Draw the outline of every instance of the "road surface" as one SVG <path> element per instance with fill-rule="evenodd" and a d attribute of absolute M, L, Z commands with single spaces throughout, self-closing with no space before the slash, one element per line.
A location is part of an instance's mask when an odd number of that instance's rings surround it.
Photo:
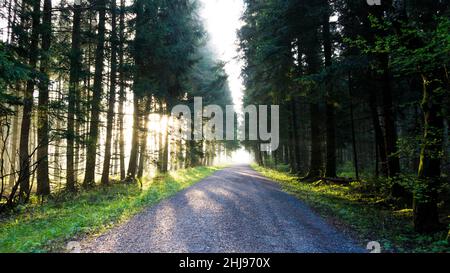
<path fill-rule="evenodd" d="M 347 236 L 337 230 L 314 212 L 306 205 L 294 197 L 282 191 L 276 183 L 265 178 L 248 166 L 239 165 L 224 169 L 152 207 L 145 210 L 124 224 L 112 229 L 99 237 L 86 239 L 81 244 L 81 252 L 158 253 L 221 253 L 225 252 L 242 253 L 333 253 L 364 252 L 363 248 L 359 246 Z"/>

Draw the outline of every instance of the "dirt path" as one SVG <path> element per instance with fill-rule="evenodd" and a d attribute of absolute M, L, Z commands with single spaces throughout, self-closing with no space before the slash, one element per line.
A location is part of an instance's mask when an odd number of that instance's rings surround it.
<path fill-rule="evenodd" d="M 295 198 L 281 191 L 277 184 L 265 178 L 247 166 L 234 166 L 218 172 L 202 181 L 153 207 L 147 209 L 124 224 L 111 230 L 97 238 L 82 242 L 82 252 L 129 252 L 133 253 L 146 252 L 240 252 L 303 252 L 364 252 L 363 248 L 357 245 L 345 235 L 327 223 L 307 206 Z"/>

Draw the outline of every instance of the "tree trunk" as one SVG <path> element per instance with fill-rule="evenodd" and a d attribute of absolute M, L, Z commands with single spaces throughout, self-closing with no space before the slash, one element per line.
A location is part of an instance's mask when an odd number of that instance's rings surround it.
<path fill-rule="evenodd" d="M 384 125 L 384 141 L 385 151 L 384 151 L 387 162 L 387 171 L 390 178 L 396 178 L 400 172 L 400 161 L 397 146 L 397 141 L 398 137 L 397 134 L 396 117 L 393 105 L 391 79 L 391 75 L 389 65 L 389 55 L 386 53 L 381 53 L 374 56 L 379 61 L 379 68 L 382 72 L 380 81 L 382 82 L 382 113 Z M 394 183 L 391 189 L 391 195 L 394 197 L 408 197 L 408 194 L 404 187 L 396 183 L 394 179 Z M 381 21 L 385 20 L 385 15 L 389 7 L 392 7 L 392 3 L 374 7 L 374 15 Z M 375 42 L 377 35 L 385 36 L 388 34 L 383 30 L 374 30 L 371 34 L 371 39 Z"/>
<path fill-rule="evenodd" d="M 74 147 L 76 131 L 75 130 L 75 118 L 76 106 L 78 102 L 80 94 L 79 93 L 79 84 L 81 71 L 82 61 L 81 51 L 80 47 L 81 43 L 81 5 L 74 5 L 73 23 L 72 32 L 72 41 L 70 59 L 69 91 L 68 98 L 68 113 L 67 136 L 66 166 L 67 171 L 66 180 L 66 189 L 73 192 L 76 187 L 76 180 L 75 171 L 74 158 L 75 152 Z"/>
<path fill-rule="evenodd" d="M 57 138 L 54 145 L 54 151 L 53 160 L 54 164 L 53 173 L 53 178 L 54 180 L 59 182 L 59 185 L 61 182 L 61 174 L 60 176 L 61 165 L 59 164 L 60 160 L 60 146 L 61 142 L 60 138 Z M 61 100 L 62 99 L 63 89 L 62 77 L 60 77 L 58 81 L 58 93 L 57 100 Z M 55 130 L 57 131 L 61 129 L 61 120 L 57 119 L 55 123 Z M 58 117 L 61 113 L 60 109 L 56 109 L 56 114 Z"/>
<path fill-rule="evenodd" d="M 321 176 L 323 164 L 322 160 L 321 145 L 320 115 L 320 108 L 319 104 L 314 100 L 318 100 L 313 97 L 310 103 L 310 129 L 311 127 L 310 136 L 311 140 L 310 161 L 310 167 L 309 172 L 306 178 L 311 179 L 317 178 Z M 318 30 L 314 29 L 308 37 L 307 46 L 305 50 L 306 60 L 308 73 L 312 75 L 318 72 L 320 68 L 320 58 L 318 50 L 319 41 L 318 40 Z M 312 91 L 312 96 L 317 96 L 315 88 L 314 87 Z"/>
<path fill-rule="evenodd" d="M 177 163 L 176 165 L 177 169 L 181 169 L 184 167 L 183 164 L 184 160 L 183 147 L 182 142 L 183 144 L 183 139 L 181 135 L 180 136 L 176 142 L 176 157 Z"/>
<path fill-rule="evenodd" d="M 163 118 L 163 106 L 162 102 L 159 102 L 159 113 L 160 111 L 159 118 L 159 123 L 158 142 L 158 152 L 157 169 L 158 173 L 162 173 L 163 169 L 163 163 L 164 165 L 163 158 L 163 153 L 164 155 L 163 146 L 163 122 L 162 124 Z"/>
<path fill-rule="evenodd" d="M 144 167 L 146 163 L 147 151 L 148 126 L 149 120 L 149 115 L 151 108 L 151 104 L 152 100 L 149 96 L 146 100 L 143 120 L 143 127 L 141 135 L 140 152 L 139 164 L 137 177 L 142 179 L 144 171 Z"/>
<path fill-rule="evenodd" d="M 127 180 L 131 182 L 135 180 L 138 165 L 139 145 L 140 117 L 140 109 L 139 105 L 140 101 L 143 96 L 143 92 L 141 84 L 142 82 L 144 68 L 142 46 L 143 46 L 142 41 L 145 31 L 143 28 L 145 23 L 144 16 L 144 10 L 143 1 L 139 0 L 135 2 L 136 18 L 136 31 L 134 39 L 134 60 L 135 64 L 134 83 L 134 92 L 133 101 L 134 105 L 133 126 L 133 131 L 131 148 L 129 164 L 127 174 Z"/>
<path fill-rule="evenodd" d="M 385 128 L 385 135 L 384 133 L 385 141 L 386 154 L 387 160 L 388 174 L 390 178 L 395 178 L 400 172 L 400 164 L 399 157 L 397 153 L 397 130 L 395 122 L 395 114 L 393 110 L 392 93 L 390 82 L 390 76 L 388 66 L 388 57 L 385 53 L 380 57 L 381 61 L 383 70 L 383 85 L 382 89 L 383 105 L 383 117 Z M 397 197 L 404 197 L 406 193 L 404 188 L 400 185 L 398 183 L 394 183 L 392 190 L 392 196 Z"/>
<path fill-rule="evenodd" d="M 301 167 L 300 160 L 300 150 L 299 143 L 300 139 L 298 135 L 298 125 L 296 109 L 296 100 L 294 97 L 291 103 L 292 124 L 292 135 L 293 139 L 292 148 L 292 153 L 294 161 L 295 168 L 294 169 L 296 173 L 300 172 Z"/>
<path fill-rule="evenodd" d="M 91 103 L 91 116 L 89 134 L 87 145 L 86 163 L 85 176 L 83 184 L 83 188 L 92 188 L 95 184 L 96 162 L 97 145 L 99 133 L 99 122 L 101 106 L 102 86 L 103 77 L 104 59 L 105 35 L 106 11 L 106 0 L 98 0 L 96 3 L 99 14 L 99 18 L 97 38 L 97 44 L 95 62 L 95 70 L 93 90 L 93 95 Z"/>
<path fill-rule="evenodd" d="M 10 175 L 8 184 L 12 188 L 16 182 L 16 175 L 17 169 L 16 171 L 17 163 L 17 150 L 19 135 L 19 126 L 20 128 L 19 120 L 21 107 L 16 105 L 14 108 L 14 112 L 12 133 L 11 144 L 11 154 L 10 171 L 11 175 Z M 11 9 L 9 13 L 8 13 L 10 17 L 8 21 L 9 25 L 9 29 L 11 29 L 8 39 L 8 44 L 15 44 L 17 40 L 21 37 L 17 30 L 14 30 L 13 26 L 16 24 L 16 20 L 17 8 L 14 8 L 11 16 Z M 20 97 L 22 88 L 22 83 L 18 82 L 15 86 L 17 96 Z M 16 0 L 14 0 L 14 7 L 18 5 Z M 10 9 L 12 5 L 11 4 L 13 1 L 10 1 Z M 21 26 L 22 24 L 23 17 L 21 19 Z"/>
<path fill-rule="evenodd" d="M 105 153 L 101 183 L 103 185 L 109 185 L 109 177 L 111 162 L 111 150 L 113 130 L 114 119 L 115 97 L 116 93 L 117 65 L 117 49 L 116 18 L 116 0 L 111 0 L 111 15 L 112 19 L 111 28 L 111 61 L 110 82 L 110 86 L 108 103 L 107 122 L 106 134 Z"/>
<path fill-rule="evenodd" d="M 12 28 L 14 19 L 12 18 L 15 18 L 15 11 L 16 7 L 14 7 L 14 13 L 13 15 L 12 8 L 12 4 L 14 0 L 9 0 L 8 2 L 8 6 L 7 11 L 8 9 L 7 16 L 7 35 L 6 42 L 7 44 L 11 44 L 12 39 Z M 18 3 L 14 3 L 15 5 Z M 6 7 L 6 4 L 5 5 Z"/>
<path fill-rule="evenodd" d="M 134 94 L 133 102 L 134 102 L 133 126 L 133 130 L 131 147 L 129 163 L 127 175 L 127 180 L 130 182 L 134 181 L 136 174 L 137 171 L 139 142 L 140 120 L 140 114 L 139 99 L 137 98 L 137 94 Z"/>
<path fill-rule="evenodd" d="M 15 106 L 14 108 L 15 114 L 13 118 L 11 145 L 11 165 L 10 170 L 11 174 L 9 178 L 9 186 L 11 187 L 15 184 L 16 178 L 17 151 L 17 147 L 19 136 L 19 120 L 20 110 L 19 106 Z"/>
<path fill-rule="evenodd" d="M 349 73 L 348 78 L 349 93 L 350 101 L 350 110 L 351 128 L 352 142 L 353 158 L 355 174 L 356 180 L 359 180 L 359 168 L 358 157 L 356 141 L 356 136 L 354 120 L 354 116 L 353 97 L 353 84 L 352 77 L 351 73 Z"/>
<path fill-rule="evenodd" d="M 124 35 L 125 29 L 125 0 L 121 0 L 120 12 L 119 21 L 119 80 L 119 110 L 119 149 L 120 171 L 120 176 L 121 180 L 124 180 L 126 176 L 125 169 L 125 147 L 124 124 L 124 104 L 126 100 L 125 85 L 124 55 L 124 47 L 125 39 Z"/>
<path fill-rule="evenodd" d="M 386 153 L 385 142 L 383 138 L 383 134 L 382 129 L 380 124 L 379 115 L 377 108 L 377 99 L 376 94 L 374 90 L 370 90 L 369 99 L 368 103 L 370 108 L 373 127 L 375 135 L 375 139 L 377 154 L 377 162 L 379 156 L 381 163 L 381 169 L 383 173 L 386 177 L 388 176 L 387 165 L 387 160 Z M 378 163 L 375 169 L 378 177 Z"/>
<path fill-rule="evenodd" d="M 19 195 L 21 201 L 27 201 L 30 193 L 30 166 L 31 156 L 29 153 L 29 143 L 31 123 L 31 119 L 33 107 L 33 95 L 35 86 L 34 79 L 29 79 L 27 83 L 24 94 L 23 107 L 23 113 L 19 149 L 19 182 L 20 188 Z M 29 64 L 30 68 L 35 69 L 37 64 L 38 56 L 39 31 L 40 17 L 40 0 L 33 0 L 32 25 L 32 29 L 29 51 Z"/>
<path fill-rule="evenodd" d="M 162 164 L 161 172 L 163 173 L 167 173 L 169 169 L 168 170 L 169 164 L 169 147 L 170 143 L 169 132 L 169 123 L 167 120 L 164 135 L 164 140 Z M 164 114 L 168 119 L 169 111 L 169 105 L 167 101 L 166 102 L 164 110 Z"/>
<path fill-rule="evenodd" d="M 49 124 L 48 113 L 49 91 L 49 75 L 48 71 L 51 40 L 52 22 L 51 24 L 52 16 L 52 4 L 51 0 L 45 0 L 43 9 L 42 34 L 42 51 L 40 68 L 40 72 L 44 75 L 46 75 L 46 79 L 42 80 L 39 86 L 38 131 L 38 142 L 37 159 L 38 163 L 37 170 L 37 195 L 49 195 L 50 193 L 48 148 L 49 140 Z"/>
<path fill-rule="evenodd" d="M 316 103 L 310 103 L 310 112 L 311 118 L 310 122 L 311 130 L 311 150 L 310 165 L 310 169 L 308 174 L 308 178 L 316 178 L 321 176 L 322 168 L 322 156 L 321 152 L 320 133 L 320 128 L 319 124 L 320 120 L 320 114 L 319 105 Z"/>
<path fill-rule="evenodd" d="M 442 134 L 443 130 L 443 120 L 441 110 L 442 97 L 439 93 L 439 86 L 435 80 L 429 81 L 426 75 L 422 75 L 423 81 L 423 96 L 422 107 L 424 115 L 424 133 L 422 147 L 420 157 L 420 163 L 418 173 L 420 191 L 414 197 L 413 207 L 414 213 L 414 226 L 416 231 L 421 232 L 431 232 L 439 229 L 439 220 L 437 203 L 438 201 L 438 189 L 440 184 L 441 174 L 441 165 L 443 142 Z"/>
<path fill-rule="evenodd" d="M 325 84 L 326 86 L 326 134 L 326 160 L 325 177 L 336 177 L 336 128 L 335 105 L 331 95 L 333 88 L 331 80 L 332 54 L 332 45 L 330 29 L 330 21 L 329 23 L 330 15 L 328 8 L 324 14 L 323 23 L 323 42 L 325 61 L 325 66 L 327 75 Z M 328 1 L 325 0 L 325 7 L 328 7 Z"/>
<path fill-rule="evenodd" d="M 20 141 L 21 133 L 20 131 L 22 124 L 20 117 L 23 117 L 23 106 L 15 106 L 15 117 L 13 122 L 16 123 L 12 141 L 12 151 L 11 166 L 12 174 L 9 179 L 9 183 L 11 187 L 11 191 L 9 199 L 6 204 L 10 207 L 13 203 L 17 190 L 20 190 Z M 29 58 L 28 51 L 24 45 L 29 43 L 25 34 L 24 27 L 25 29 L 25 23 L 28 19 L 25 13 L 27 6 L 22 0 L 20 11 L 19 8 L 14 8 L 14 13 L 11 37 L 11 44 L 16 45 L 18 56 L 25 62 Z M 17 97 L 21 97 L 23 90 L 22 82 L 17 82 L 15 86 Z M 15 19 L 16 15 L 18 13 L 20 21 L 18 26 L 16 26 Z M 13 4 L 19 5 L 17 1 Z"/>

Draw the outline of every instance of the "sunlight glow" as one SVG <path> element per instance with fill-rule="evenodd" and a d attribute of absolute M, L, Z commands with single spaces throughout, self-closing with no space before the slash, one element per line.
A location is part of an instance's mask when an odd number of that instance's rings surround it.
<path fill-rule="evenodd" d="M 236 151 L 232 153 L 231 159 L 231 163 L 246 164 L 252 163 L 254 160 L 253 158 L 248 151 L 242 148 L 242 149 Z"/>
<path fill-rule="evenodd" d="M 244 10 L 244 5 L 243 0 L 201 0 L 202 7 L 201 10 L 201 16 L 205 23 L 205 27 L 208 33 L 212 47 L 213 47 L 221 60 L 227 63 L 225 69 L 229 77 L 229 84 L 232 94 L 236 110 L 239 112 L 242 108 L 243 86 L 242 80 L 240 76 L 241 70 L 243 63 L 237 59 L 238 54 L 237 31 L 242 26 L 242 22 L 240 19 Z"/>
<path fill-rule="evenodd" d="M 243 0 L 201 0 L 201 16 L 204 20 L 205 26 L 209 36 L 211 45 L 218 55 L 218 58 L 227 63 L 225 69 L 228 76 L 228 80 L 232 95 L 236 111 L 241 114 L 243 107 L 243 92 L 244 88 L 241 73 L 243 66 L 243 62 L 238 58 L 239 54 L 237 30 L 242 27 L 243 23 L 240 19 L 244 11 L 244 4 Z M 230 159 L 232 163 L 250 163 L 254 160 L 249 152 L 243 149 L 233 152 Z"/>

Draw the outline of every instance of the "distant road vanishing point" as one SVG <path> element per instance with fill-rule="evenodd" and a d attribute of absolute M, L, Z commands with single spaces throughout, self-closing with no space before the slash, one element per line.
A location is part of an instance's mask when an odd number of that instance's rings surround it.
<path fill-rule="evenodd" d="M 96 238 L 87 239 L 81 244 L 83 252 L 155 253 L 312 253 L 341 253 L 364 252 L 363 248 L 345 234 L 340 232 L 315 213 L 306 205 L 294 197 L 282 191 L 276 183 L 267 179 L 246 165 L 237 165 L 217 172 L 193 186 L 158 204 L 143 211 L 124 224 L 115 228 Z"/>

